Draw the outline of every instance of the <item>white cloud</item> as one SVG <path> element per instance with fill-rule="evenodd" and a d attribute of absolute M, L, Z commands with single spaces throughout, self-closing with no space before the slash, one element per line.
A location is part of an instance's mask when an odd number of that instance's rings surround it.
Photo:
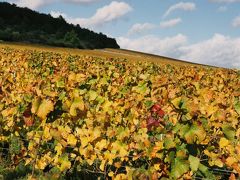
<path fill-rule="evenodd" d="M 160 23 L 160 27 L 165 28 L 167 28 L 175 26 L 183 21 L 182 20 L 181 18 L 174 18 L 176 19 L 172 19 L 165 21 L 164 21 Z"/>
<path fill-rule="evenodd" d="M 240 16 L 239 16 L 235 18 L 234 18 L 232 22 L 232 26 L 235 27 L 240 27 Z"/>
<path fill-rule="evenodd" d="M 240 2 L 240 0 L 209 0 L 210 2 L 221 3 L 229 3 Z"/>
<path fill-rule="evenodd" d="M 165 56 L 169 56 L 169 55 L 173 56 L 177 56 L 177 53 L 179 53 L 175 50 L 179 49 L 177 48 L 183 45 L 187 42 L 187 37 L 181 34 L 178 34 L 178 35 L 171 37 L 160 38 L 160 37 L 153 35 L 144 36 L 139 38 L 134 39 L 130 39 L 125 37 L 121 37 L 117 38 L 117 41 L 121 48 L 129 49 L 134 50 L 146 52 L 155 54 L 159 54 Z"/>
<path fill-rule="evenodd" d="M 55 0 L 33 0 L 35 1 L 31 0 L 14 0 L 9 2 L 14 3 L 21 7 L 28 7 L 28 8 L 36 10 L 37 9 L 40 7 L 44 6 L 53 2 Z"/>
<path fill-rule="evenodd" d="M 225 6 L 221 6 L 218 8 L 218 12 L 226 12 L 227 11 L 227 7 Z"/>
<path fill-rule="evenodd" d="M 62 13 L 58 11 L 51 11 L 50 14 L 52 17 L 57 18 L 61 15 L 61 16 L 66 19 L 69 17 L 64 13 Z"/>
<path fill-rule="evenodd" d="M 59 2 L 73 3 L 84 4 L 88 4 L 100 1 L 101 0 L 9 0 L 8 2 L 17 4 L 18 6 L 23 7 L 28 7 L 28 8 L 36 10 L 43 6 L 45 6 L 54 2 L 58 3 Z"/>
<path fill-rule="evenodd" d="M 95 3 L 93 2 L 101 1 L 99 0 L 62 0 L 65 2 L 75 3 L 86 4 Z"/>
<path fill-rule="evenodd" d="M 196 7 L 195 3 L 189 2 L 180 2 L 178 3 L 173 5 L 168 8 L 168 9 L 163 16 L 164 17 L 168 16 L 168 15 L 174 11 L 178 10 L 191 11 L 195 10 L 196 8 Z"/>
<path fill-rule="evenodd" d="M 97 10 L 96 12 L 92 17 L 88 18 L 74 18 L 69 16 L 65 14 L 60 12 L 56 12 L 52 11 L 50 14 L 55 17 L 61 15 L 65 18 L 67 22 L 74 24 L 78 24 L 83 27 L 93 27 L 100 26 L 105 24 L 119 19 L 131 11 L 132 11 L 132 7 L 126 3 L 124 2 L 122 2 L 112 1 L 110 4 L 98 9 Z"/>
<path fill-rule="evenodd" d="M 182 55 L 179 57 L 182 59 L 191 60 L 195 62 L 206 64 L 214 65 L 223 67 L 240 68 L 240 53 L 239 49 L 240 45 L 240 38 L 238 38 L 234 39 L 220 34 L 215 34 L 213 37 L 207 40 L 198 43 L 183 47 L 180 47 L 179 50 Z"/>
<path fill-rule="evenodd" d="M 154 24 L 148 23 L 142 23 L 144 24 L 136 23 L 138 24 L 134 24 L 130 29 L 129 28 L 128 35 L 131 35 L 137 33 L 137 34 L 145 32 L 149 30 L 151 30 L 155 28 L 156 26 Z"/>
<path fill-rule="evenodd" d="M 86 18 L 80 19 L 80 24 L 87 26 L 96 26 L 104 24 L 111 21 L 116 20 L 125 15 L 129 12 L 132 11 L 132 7 L 128 4 L 124 2 L 122 2 L 112 1 L 110 4 L 98 9 L 95 14 L 91 17 L 90 18 Z"/>
<path fill-rule="evenodd" d="M 240 45 L 240 38 L 233 38 L 218 34 L 213 35 L 211 38 L 194 44 L 188 44 L 187 37 L 181 34 L 172 37 L 160 38 L 157 36 L 151 35 L 138 38 L 134 39 L 130 39 L 125 37 L 121 37 L 117 38 L 117 42 L 122 48 L 140 51 L 166 56 L 198 63 L 205 64 L 213 65 L 223 67 L 236 68 L 240 68 L 240 53 L 239 49 Z"/>

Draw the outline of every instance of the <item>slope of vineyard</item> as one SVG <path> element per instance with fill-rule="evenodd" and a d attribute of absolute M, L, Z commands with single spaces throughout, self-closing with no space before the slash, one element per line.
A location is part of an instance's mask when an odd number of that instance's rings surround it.
<path fill-rule="evenodd" d="M 223 178 L 238 179 L 240 171 L 240 72 L 235 70 L 189 65 L 182 65 L 144 61 L 131 61 L 116 55 L 111 58 L 111 54 L 96 56 L 97 51 L 92 51 L 80 53 L 70 53 L 66 51 L 57 51 L 26 48 L 20 48 L 16 46 L 0 46 L 0 178 L 24 177 L 29 178 L 53 179 L 68 178 L 76 176 L 107 179 L 164 179 L 168 178 L 177 179 L 181 178 L 186 179 L 218 179 Z"/>

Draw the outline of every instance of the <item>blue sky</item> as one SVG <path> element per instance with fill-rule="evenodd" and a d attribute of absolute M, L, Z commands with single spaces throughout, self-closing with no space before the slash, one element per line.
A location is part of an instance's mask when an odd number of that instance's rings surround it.
<path fill-rule="evenodd" d="M 68 22 L 88 28 L 98 32 L 103 32 L 109 36 L 114 37 L 122 48 L 130 49 L 152 53 L 186 60 L 201 63 L 225 67 L 240 68 L 240 0 L 190 0 L 186 1 L 166 0 L 117 0 L 113 1 L 109 0 L 20 0 L 10 0 L 7 2 L 12 2 L 20 6 L 25 6 L 43 13 L 48 13 L 56 17 L 61 14 Z"/>

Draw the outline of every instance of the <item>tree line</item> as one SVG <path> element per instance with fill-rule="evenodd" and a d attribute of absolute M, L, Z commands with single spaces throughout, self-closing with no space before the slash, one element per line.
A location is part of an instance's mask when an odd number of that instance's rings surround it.
<path fill-rule="evenodd" d="M 0 2 L 0 40 L 14 42 L 20 42 L 42 44 L 54 46 L 67 47 L 86 49 L 116 48 L 120 48 L 115 39 L 107 37 L 107 36 L 101 33 L 97 33 L 85 28 L 80 27 L 80 25 L 75 25 L 67 23 L 65 19 L 61 15 L 57 18 L 52 17 L 50 14 L 43 14 L 32 10 L 27 8 L 22 8 L 18 7 L 14 4 L 10 4 L 6 2 Z"/>

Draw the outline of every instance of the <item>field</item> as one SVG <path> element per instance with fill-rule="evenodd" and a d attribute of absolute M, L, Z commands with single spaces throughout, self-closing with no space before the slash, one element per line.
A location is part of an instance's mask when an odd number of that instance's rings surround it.
<path fill-rule="evenodd" d="M 0 179 L 77 179 L 142 179 L 235 179 L 239 178 L 240 169 L 240 71 L 206 66 L 124 50 L 81 50 L 1 43 L 0 48 Z"/>

